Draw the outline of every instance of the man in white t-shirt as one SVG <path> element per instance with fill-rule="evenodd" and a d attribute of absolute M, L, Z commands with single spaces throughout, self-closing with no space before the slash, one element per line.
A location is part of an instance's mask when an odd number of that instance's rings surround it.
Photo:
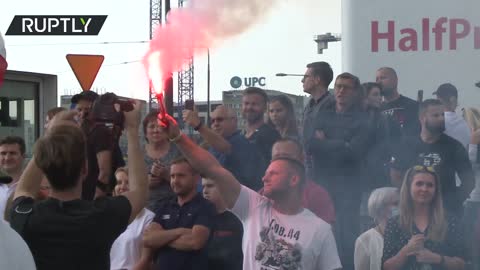
<path fill-rule="evenodd" d="M 334 237 L 329 224 L 316 216 L 310 211 L 302 207 L 302 197 L 305 180 L 305 171 L 303 165 L 295 159 L 284 157 L 276 157 L 270 164 L 263 178 L 265 197 L 239 183 L 231 173 L 223 168 L 212 155 L 197 145 L 186 136 L 180 133 L 178 126 L 174 119 L 167 115 L 164 125 L 171 142 L 175 143 L 191 165 L 205 177 L 215 181 L 227 205 L 239 218 L 243 222 L 244 230 L 243 246 L 244 260 L 243 269 L 250 270 L 271 270 L 275 269 L 304 270 L 312 270 L 316 269 L 329 270 L 341 268 Z"/>

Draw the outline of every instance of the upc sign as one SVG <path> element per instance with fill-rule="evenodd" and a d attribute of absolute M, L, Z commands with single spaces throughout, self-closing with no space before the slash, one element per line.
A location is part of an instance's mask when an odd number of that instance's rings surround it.
<path fill-rule="evenodd" d="M 259 86 L 264 87 L 266 86 L 265 77 L 247 77 L 243 78 L 243 79 L 237 76 L 233 76 L 230 81 L 230 85 L 234 88 L 240 88 L 242 85 L 246 87 L 252 87 Z"/>
<path fill-rule="evenodd" d="M 5 35 L 98 35 L 108 15 L 94 15 L 74 16 L 70 15 L 54 16 L 40 16 L 16 15 L 12 21 Z"/>

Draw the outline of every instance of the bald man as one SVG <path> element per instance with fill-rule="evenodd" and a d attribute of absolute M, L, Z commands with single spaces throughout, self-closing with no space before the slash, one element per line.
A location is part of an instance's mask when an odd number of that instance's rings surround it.
<path fill-rule="evenodd" d="M 376 71 L 376 82 L 382 86 L 381 93 L 384 98 L 384 102 L 381 107 L 381 111 L 386 115 L 390 117 L 398 123 L 400 127 L 400 134 L 393 134 L 393 136 L 419 136 L 420 132 L 420 124 L 418 118 L 418 114 L 419 106 L 418 102 L 400 94 L 398 90 L 398 77 L 396 71 L 390 67 L 382 67 Z"/>
<path fill-rule="evenodd" d="M 208 145 L 208 149 L 222 165 L 222 166 L 228 170 L 244 185 L 254 190 L 259 190 L 262 186 L 261 178 L 264 174 L 258 170 L 256 152 L 253 145 L 249 143 L 247 139 L 243 136 L 237 126 L 237 117 L 235 111 L 223 105 L 219 105 L 211 114 L 211 128 L 204 125 L 198 115 L 197 111 L 183 110 L 183 121 L 199 132 L 201 136 Z"/>

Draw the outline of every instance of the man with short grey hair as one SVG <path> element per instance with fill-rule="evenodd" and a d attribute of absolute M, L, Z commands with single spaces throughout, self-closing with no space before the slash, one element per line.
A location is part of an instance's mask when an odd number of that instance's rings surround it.
<path fill-rule="evenodd" d="M 197 131 L 208 145 L 208 151 L 213 154 L 222 166 L 228 170 L 243 184 L 251 189 L 258 190 L 261 186 L 261 178 L 263 175 L 256 173 L 255 167 L 257 164 L 254 153 L 255 149 L 241 133 L 237 126 L 237 117 L 235 111 L 223 105 L 219 105 L 211 114 L 211 128 L 205 126 L 199 116 L 196 110 L 183 110 L 183 119 L 186 123 Z"/>

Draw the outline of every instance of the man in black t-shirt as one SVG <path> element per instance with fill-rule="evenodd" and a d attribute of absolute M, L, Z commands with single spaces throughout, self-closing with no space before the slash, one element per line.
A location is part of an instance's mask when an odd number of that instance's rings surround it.
<path fill-rule="evenodd" d="M 86 139 L 81 130 L 73 119 L 75 112 L 61 112 L 55 116 L 47 133 L 35 143 L 33 156 L 21 177 L 15 192 L 10 217 L 10 224 L 23 238 L 29 246 L 38 270 L 49 269 L 101 269 L 106 270 L 110 268 L 110 260 L 109 256 L 112 243 L 127 227 L 145 206 L 148 187 L 148 183 L 145 165 L 140 148 L 138 131 L 140 114 L 140 103 L 136 102 L 134 111 L 125 114 L 125 120 L 128 136 L 130 191 L 116 197 L 102 198 L 91 201 L 81 200 L 82 182 L 86 175 Z M 38 193 L 43 174 L 47 178 L 51 188 L 50 197 L 42 201 L 33 200 Z"/>
<path fill-rule="evenodd" d="M 269 125 L 264 122 L 264 115 L 267 109 L 267 102 L 268 98 L 266 93 L 263 89 L 255 87 L 250 87 L 244 90 L 242 100 L 242 116 L 246 122 L 246 127 L 243 133 L 245 137 L 255 148 L 257 156 L 257 173 L 256 171 L 257 186 L 250 187 L 255 190 L 259 190 L 263 186 L 261 179 L 271 159 L 271 150 L 274 143 L 282 137 L 273 126 Z"/>
<path fill-rule="evenodd" d="M 214 180 L 202 179 L 203 193 L 204 198 L 208 200 L 214 204 L 218 214 L 214 217 L 212 235 L 208 247 L 208 252 L 209 270 L 242 270 L 243 260 L 242 244 L 243 232 L 243 226 L 241 222 L 232 212 L 228 211 L 226 205 L 219 193 Z"/>
<path fill-rule="evenodd" d="M 376 82 L 382 86 L 381 93 L 385 100 L 380 109 L 386 115 L 390 117 L 400 125 L 401 129 L 401 134 L 391 134 L 395 137 L 412 136 L 417 136 L 420 132 L 420 125 L 418 121 L 418 102 L 415 101 L 407 97 L 400 95 L 398 91 L 398 78 L 394 69 L 389 67 L 382 67 L 376 71 Z"/>
<path fill-rule="evenodd" d="M 391 176 L 398 176 L 392 179 L 395 185 L 400 186 L 405 172 L 409 168 L 415 165 L 421 165 L 434 168 L 439 175 L 444 203 L 445 208 L 450 211 L 460 213 L 462 208 L 462 204 L 469 196 L 474 186 L 474 176 L 471 164 L 469 160 L 468 154 L 461 143 L 443 133 L 445 129 L 444 114 L 444 109 L 442 104 L 439 100 L 427 99 L 421 105 L 420 112 L 421 132 L 420 136 L 404 138 L 401 143 L 397 146 L 392 159 Z M 455 176 L 457 172 L 461 181 L 461 186 L 457 188 Z"/>

